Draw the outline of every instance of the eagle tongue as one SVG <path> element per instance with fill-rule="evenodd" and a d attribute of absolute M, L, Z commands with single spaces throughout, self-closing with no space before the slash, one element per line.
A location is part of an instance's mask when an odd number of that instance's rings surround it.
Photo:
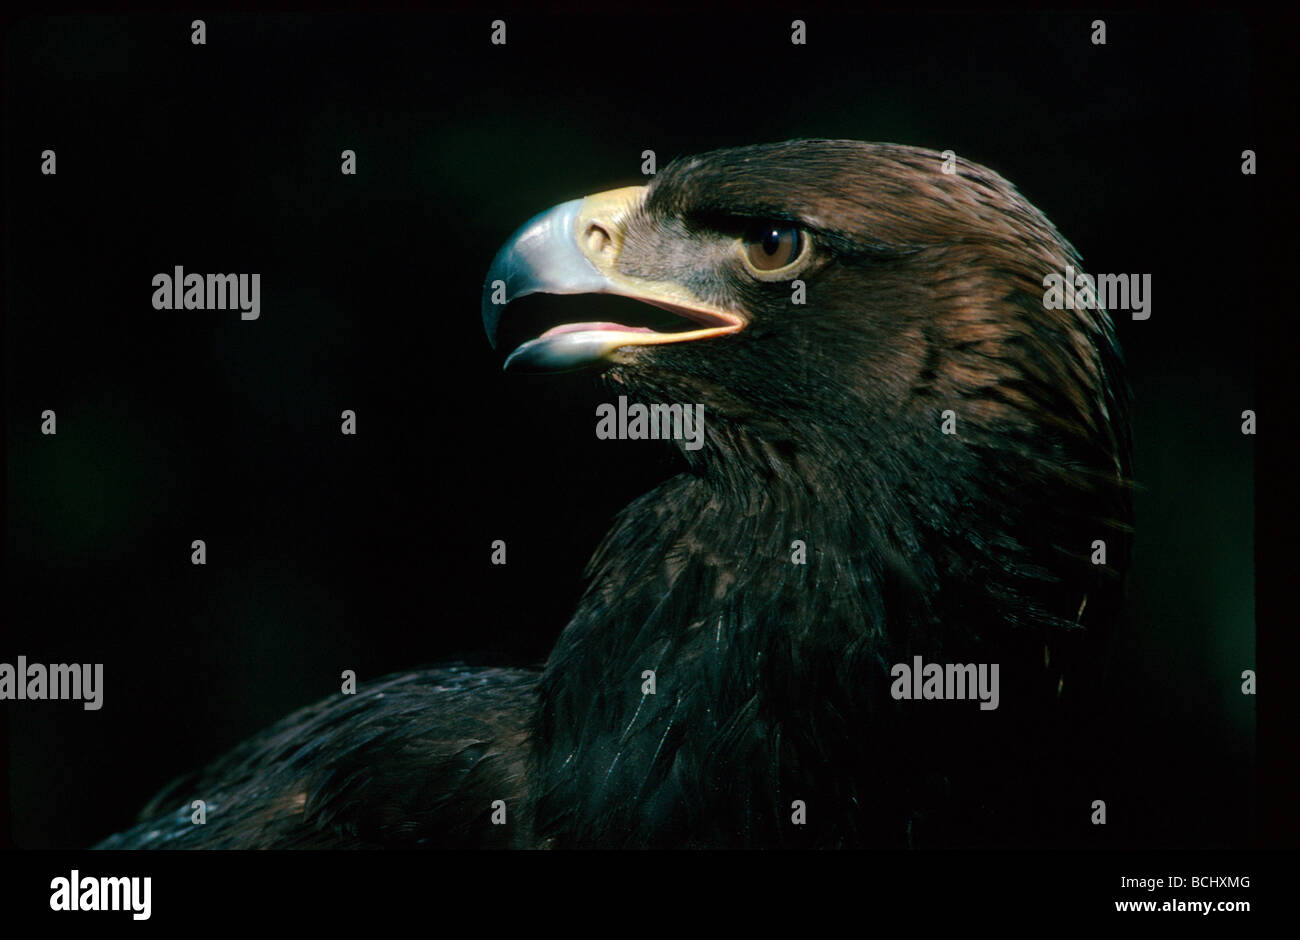
<path fill-rule="evenodd" d="M 638 327 L 626 326 L 618 323 L 601 321 L 602 322 L 584 322 L 564 324 L 548 330 L 541 335 L 542 339 L 562 334 L 586 331 L 607 331 L 631 333 L 654 333 L 655 331 L 647 327 Z"/>

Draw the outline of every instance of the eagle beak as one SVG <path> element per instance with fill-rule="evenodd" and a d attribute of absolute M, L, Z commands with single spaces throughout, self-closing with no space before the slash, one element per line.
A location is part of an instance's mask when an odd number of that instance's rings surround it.
<path fill-rule="evenodd" d="M 706 302 L 677 282 L 639 278 L 618 270 L 628 220 L 640 209 L 646 193 L 646 186 L 621 188 L 564 203 L 540 214 L 522 226 L 498 252 L 490 266 L 483 289 L 482 314 L 487 337 L 494 347 L 503 308 L 512 300 L 533 293 L 564 294 L 604 293 L 631 298 L 667 309 L 701 325 L 700 329 L 666 333 L 608 322 L 574 323 L 556 327 L 515 349 L 507 359 L 504 368 L 531 371 L 564 371 L 609 361 L 617 349 L 691 341 L 733 333 L 746 325 L 742 315 Z"/>

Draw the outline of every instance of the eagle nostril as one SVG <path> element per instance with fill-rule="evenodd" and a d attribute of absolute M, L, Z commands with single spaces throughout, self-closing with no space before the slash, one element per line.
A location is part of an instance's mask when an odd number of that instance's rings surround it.
<path fill-rule="evenodd" d="M 601 223 L 597 221 L 592 221 L 588 223 L 584 237 L 585 244 L 588 254 L 594 257 L 610 258 L 614 250 L 614 240 L 608 229 Z"/>

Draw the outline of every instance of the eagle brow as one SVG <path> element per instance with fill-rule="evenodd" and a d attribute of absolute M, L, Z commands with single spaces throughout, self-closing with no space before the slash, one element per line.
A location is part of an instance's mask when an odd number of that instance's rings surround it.
<path fill-rule="evenodd" d="M 684 214 L 684 219 L 692 228 L 704 228 L 728 235 L 742 236 L 750 232 L 757 226 L 765 223 L 782 222 L 812 231 L 817 231 L 804 220 L 788 211 L 774 209 L 769 211 L 761 207 L 747 207 L 746 211 L 740 212 L 714 208 L 699 208 L 691 210 Z"/>
<path fill-rule="evenodd" d="M 843 258 L 879 263 L 900 260 L 923 250 L 926 246 L 918 244 L 898 244 L 879 241 L 859 235 L 818 227 L 786 209 L 748 206 L 743 212 L 714 207 L 696 207 L 682 213 L 682 218 L 690 228 L 697 230 L 705 229 L 734 237 L 745 237 L 758 226 L 767 223 L 785 223 L 799 227 L 808 233 L 815 241 Z"/>

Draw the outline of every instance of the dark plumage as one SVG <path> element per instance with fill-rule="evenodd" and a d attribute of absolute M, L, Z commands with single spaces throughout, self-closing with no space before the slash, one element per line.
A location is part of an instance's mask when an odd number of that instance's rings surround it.
<path fill-rule="evenodd" d="M 681 311 L 703 332 L 678 340 L 597 323 L 552 331 L 515 352 L 512 364 L 544 368 L 600 363 L 610 391 L 640 402 L 702 403 L 708 425 L 702 450 L 682 449 L 690 469 L 630 504 L 589 565 L 590 585 L 542 673 L 461 668 L 390 678 L 299 712 L 151 802 L 138 826 L 105 846 L 811 846 L 995 844 L 1081 838 L 1087 829 L 1090 728 L 1106 634 L 1117 615 L 1130 525 L 1128 429 L 1119 351 L 1104 310 L 1044 310 L 1042 278 L 1080 260 L 1049 222 L 997 174 L 963 160 L 947 175 L 937 152 L 843 141 L 796 141 L 716 152 L 673 162 L 647 186 L 564 205 L 533 223 L 496 258 L 485 292 L 500 280 L 509 299 L 535 291 L 620 293 Z M 1000 663 L 1000 708 L 982 712 L 971 702 L 897 702 L 890 697 L 890 667 L 919 655 L 927 662 Z M 807 251 L 771 277 L 751 267 L 744 253 L 770 231 L 800 232 Z M 209 800 L 208 825 L 190 826 L 188 802 Z M 492 801 L 508 802 L 508 824 L 491 825 Z M 957 435 L 940 434 L 941 411 L 955 412 Z M 791 304 L 793 278 L 806 282 L 807 304 Z M 1091 564 L 1092 543 L 1106 541 L 1108 565 Z M 642 695 L 642 672 L 656 670 L 657 694 Z M 793 540 L 807 543 L 807 564 L 791 563 Z M 493 335 L 502 306 L 488 303 L 484 319 Z M 791 823 L 793 800 L 807 804 L 807 823 Z"/>

